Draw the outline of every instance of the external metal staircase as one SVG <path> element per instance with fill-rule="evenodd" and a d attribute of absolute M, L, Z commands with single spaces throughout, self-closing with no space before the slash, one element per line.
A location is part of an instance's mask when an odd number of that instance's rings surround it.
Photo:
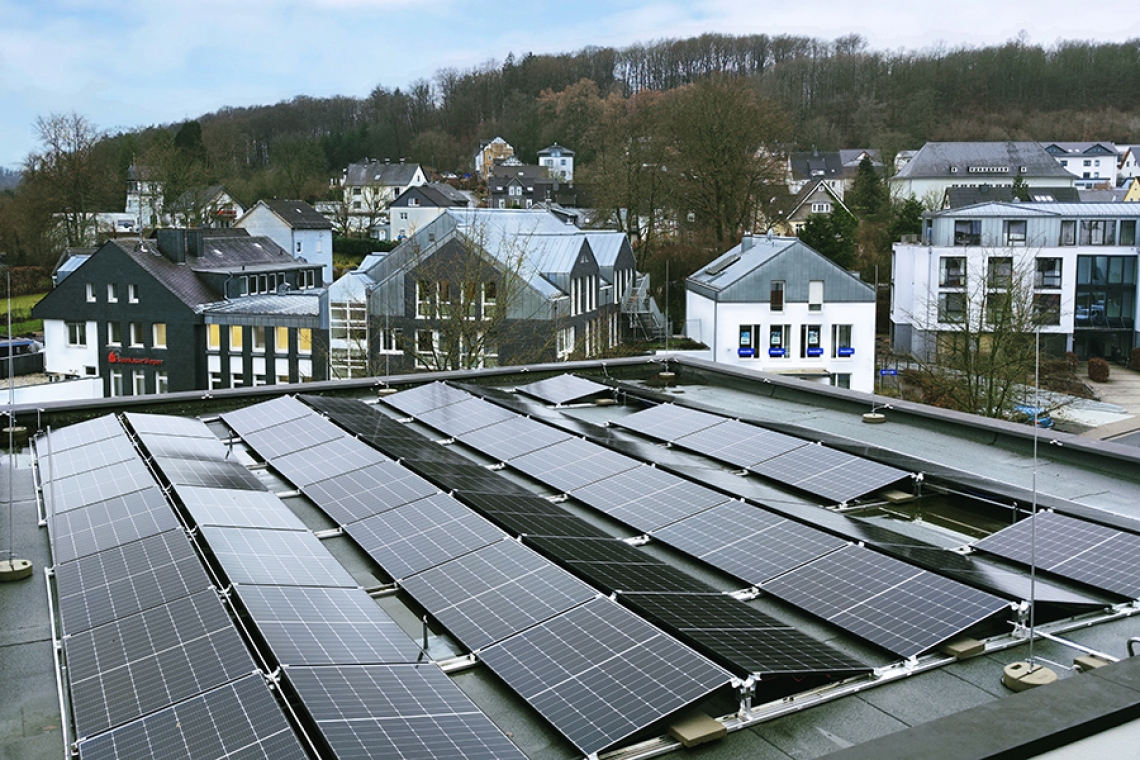
<path fill-rule="evenodd" d="M 647 341 L 664 340 L 668 333 L 668 325 L 662 312 L 650 294 L 650 279 L 648 274 L 642 274 L 637 276 L 622 298 L 621 312 L 629 316 L 629 327 L 634 336 Z"/>

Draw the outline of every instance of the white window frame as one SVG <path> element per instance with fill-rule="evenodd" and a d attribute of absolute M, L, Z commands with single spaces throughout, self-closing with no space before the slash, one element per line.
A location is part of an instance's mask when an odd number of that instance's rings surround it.
<path fill-rule="evenodd" d="M 67 347 L 73 347 L 86 348 L 87 344 L 87 324 L 83 321 L 66 321 L 65 326 L 67 333 Z"/>
<path fill-rule="evenodd" d="M 166 323 L 157 322 L 152 324 L 152 347 L 158 349 L 163 348 L 167 348 L 167 342 Z"/>
<path fill-rule="evenodd" d="M 139 322 L 129 322 L 129 345 L 134 348 L 140 348 L 144 347 L 144 336 L 143 324 Z"/>

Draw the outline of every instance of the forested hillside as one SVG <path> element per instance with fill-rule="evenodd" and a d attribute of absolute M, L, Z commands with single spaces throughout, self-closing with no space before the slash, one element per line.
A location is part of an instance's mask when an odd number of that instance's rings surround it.
<path fill-rule="evenodd" d="M 247 206 L 261 197 L 323 198 L 346 164 L 366 158 L 405 158 L 441 172 L 467 173 L 478 140 L 501 135 L 530 163 L 538 150 L 556 141 L 577 151 L 586 198 L 597 206 L 655 208 L 657 193 L 673 193 L 671 205 L 697 220 L 700 250 L 721 248 L 740 232 L 742 218 L 753 210 L 679 186 L 676 181 L 716 164 L 733 173 L 723 154 L 760 144 L 775 149 L 876 147 L 887 157 L 930 140 L 1104 140 L 1140 144 L 1140 39 L 1116 45 L 1072 41 L 1040 46 L 1017 40 L 989 48 L 936 48 L 920 51 L 872 51 L 858 35 L 827 41 L 803 37 L 707 35 L 635 45 L 624 49 L 590 48 L 560 55 L 517 55 L 468 70 L 443 69 L 435 77 L 392 90 L 378 87 L 368 97 L 296 98 L 276 105 L 226 108 L 189 122 L 105 136 L 82 118 L 67 120 L 61 141 L 60 120 L 45 114 L 40 125 L 44 151 L 28 158 L 23 184 L 0 194 L 0 248 L 18 262 L 50 263 L 60 247 L 47 233 L 53 212 L 122 210 L 127 167 L 135 162 L 158 168 L 172 193 L 199 184 L 222 183 Z M 774 177 L 733 177 L 726 192 L 756 192 L 756 184 Z M 669 183 L 641 172 L 648 165 L 669 172 Z M 688 85 L 713 78 L 719 84 L 701 93 Z M 71 160 L 68 146 L 83 146 L 82 161 Z"/>

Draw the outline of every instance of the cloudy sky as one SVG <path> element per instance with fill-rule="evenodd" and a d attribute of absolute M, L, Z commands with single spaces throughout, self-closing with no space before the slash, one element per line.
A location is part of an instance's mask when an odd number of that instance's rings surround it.
<path fill-rule="evenodd" d="M 75 111 L 107 130 L 176 122 L 227 106 L 269 104 L 296 96 L 365 95 L 378 85 L 394 89 L 447 67 L 465 68 L 514 54 L 574 51 L 588 45 L 621 47 L 632 43 L 691 36 L 706 32 L 792 34 L 828 39 L 852 33 L 862 34 L 874 49 L 923 49 L 936 45 L 981 45 L 1005 42 L 1025 30 L 1031 42 L 1048 45 L 1060 39 L 1119 41 L 1140 38 L 1140 20 L 1135 0 L 1101 0 L 1094 11 L 1061 0 L 952 0 L 934 5 L 906 0 L 873 0 L 861 4 L 837 0 L 687 0 L 594 0 L 479 3 L 455 0 L 193 0 L 0 0 L 0 164 L 14 168 L 36 144 L 34 125 L 37 116 Z"/>

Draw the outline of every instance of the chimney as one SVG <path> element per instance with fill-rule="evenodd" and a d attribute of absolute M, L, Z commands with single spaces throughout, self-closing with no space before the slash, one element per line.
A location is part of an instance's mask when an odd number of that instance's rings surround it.
<path fill-rule="evenodd" d="M 747 234 L 742 237 L 741 246 L 741 251 L 745 252 L 751 249 L 754 243 L 754 239 L 752 235 Z"/>
<path fill-rule="evenodd" d="M 185 229 L 157 229 L 157 243 L 159 251 L 169 260 L 177 264 L 186 264 L 188 256 L 197 258 L 201 256 L 203 239 L 201 229 Z"/>

